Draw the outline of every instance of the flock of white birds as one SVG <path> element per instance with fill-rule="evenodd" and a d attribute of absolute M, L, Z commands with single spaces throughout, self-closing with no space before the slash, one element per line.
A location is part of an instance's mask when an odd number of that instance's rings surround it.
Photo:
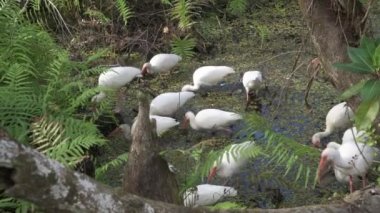
<path fill-rule="evenodd" d="M 359 176 L 363 177 L 363 186 L 365 185 L 366 175 L 375 157 L 376 149 L 357 141 L 364 136 L 364 132 L 357 132 L 356 128 L 351 128 L 354 114 L 348 105 L 344 102 L 333 107 L 326 116 L 326 131 L 315 133 L 312 138 L 312 144 L 317 147 L 321 147 L 321 139 L 337 131 L 347 129 L 342 140 L 342 145 L 335 142 L 329 143 L 322 153 L 318 169 L 318 180 L 322 180 L 328 170 L 332 167 L 339 182 L 349 182 L 351 193 L 353 189 L 353 181 L 357 180 Z M 195 96 L 195 92 L 203 87 L 214 86 L 221 82 L 227 75 L 235 73 L 233 68 L 226 66 L 202 66 L 193 72 L 193 85 L 188 84 L 183 86 L 180 92 L 169 92 L 158 95 L 150 102 L 150 119 L 156 119 L 156 132 L 159 137 L 171 128 L 180 125 L 178 121 L 172 117 L 184 104 Z M 124 66 L 110 68 L 99 76 L 98 86 L 116 91 L 138 77 L 142 77 L 147 75 L 168 72 L 178 65 L 182 58 L 175 54 L 157 54 L 148 62 L 143 65 L 141 71 L 139 68 Z M 237 113 L 211 108 L 201 110 L 196 114 L 190 111 L 185 113 L 184 125 L 189 124 L 193 130 L 220 130 L 231 133 L 230 126 L 243 118 Z M 237 196 L 237 191 L 232 187 L 203 184 L 187 190 L 184 194 L 184 206 L 212 205 L 222 198 L 228 196 Z M 254 146 L 254 141 L 247 141 L 242 143 L 232 145 L 222 156 L 222 160 L 214 163 L 208 178 L 209 183 L 215 175 L 227 178 L 237 172 L 248 159 L 235 152 L 232 159 L 229 152 L 238 146 Z M 245 89 L 247 104 L 250 100 L 252 92 L 255 96 L 262 85 L 263 79 L 261 71 L 246 71 L 243 76 L 241 81 Z M 92 98 L 92 102 L 99 102 L 106 98 L 106 92 L 101 92 Z M 126 134 L 133 132 L 134 124 L 131 129 L 124 123 L 121 127 Z"/>

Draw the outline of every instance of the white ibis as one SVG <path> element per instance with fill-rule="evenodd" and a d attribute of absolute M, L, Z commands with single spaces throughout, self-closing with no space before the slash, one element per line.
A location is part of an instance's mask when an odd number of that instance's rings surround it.
<path fill-rule="evenodd" d="M 142 74 L 143 76 L 147 74 L 148 73 L 150 74 L 167 72 L 169 71 L 177 65 L 182 59 L 181 57 L 175 54 L 158 54 L 154 56 L 153 56 L 149 62 L 145 63 L 144 64 L 142 68 Z"/>
<path fill-rule="evenodd" d="M 231 133 L 231 131 L 228 127 L 237 121 L 242 119 L 242 116 L 236 113 L 232 112 L 225 111 L 217 109 L 206 109 L 199 111 L 196 116 L 195 116 L 193 112 L 189 111 L 185 114 L 184 125 L 186 125 L 190 122 L 190 126 L 195 130 L 223 130 L 228 132 Z"/>
<path fill-rule="evenodd" d="M 248 71 L 244 73 L 242 80 L 243 85 L 246 91 L 246 99 L 248 104 L 250 100 L 250 92 L 253 91 L 257 96 L 257 91 L 258 91 L 263 81 L 262 74 L 260 71 Z"/>
<path fill-rule="evenodd" d="M 150 115 L 150 118 L 151 122 L 154 118 L 156 121 L 156 132 L 157 136 L 160 136 L 171 128 L 178 125 L 179 123 L 174 118 L 168 117 L 158 116 L 154 115 Z M 131 131 L 133 134 L 135 126 L 135 122 L 134 122 L 131 129 L 132 129 Z"/>
<path fill-rule="evenodd" d="M 221 81 L 222 81 L 224 77 L 235 72 L 232 67 L 224 66 L 205 66 L 198 68 L 193 74 L 193 84 L 195 85 L 184 85 L 181 91 L 196 91 L 202 86 L 211 86 L 215 85 Z"/>
<path fill-rule="evenodd" d="M 100 75 L 98 79 L 98 85 L 99 87 L 103 87 L 109 89 L 116 90 L 122 87 L 130 82 L 136 77 L 140 77 L 141 75 L 141 70 L 137 68 L 133 67 L 123 66 L 119 66 L 121 67 L 113 67 L 109 69 L 101 74 Z M 99 102 L 103 100 L 106 96 L 105 92 L 100 92 L 100 93 L 96 95 L 92 98 L 92 102 Z"/>
<path fill-rule="evenodd" d="M 248 141 L 241 143 L 237 144 L 233 144 L 229 149 L 225 151 L 219 160 L 215 161 L 213 166 L 210 171 L 208 178 L 208 182 L 210 182 L 212 178 L 216 176 L 217 175 L 224 178 L 228 178 L 230 177 L 240 169 L 247 161 L 249 157 L 247 154 L 244 154 L 244 150 L 251 147 L 255 144 L 253 141 Z"/>
<path fill-rule="evenodd" d="M 357 142 L 363 142 L 363 143 L 367 141 L 368 140 L 368 136 L 365 131 L 360 131 L 358 132 L 356 127 L 354 127 L 347 129 L 344 133 L 342 139 L 342 143 L 344 143 L 346 141 L 351 141 L 355 140 Z"/>
<path fill-rule="evenodd" d="M 373 162 L 378 150 L 363 143 L 357 142 L 351 137 L 346 140 L 343 140 L 341 145 L 334 142 L 330 142 L 327 146 L 322 152 L 317 174 L 319 183 L 329 169 L 329 166 L 333 166 L 336 177 L 338 181 L 343 182 L 349 182 L 349 186 L 351 194 L 353 191 L 353 180 L 361 176 L 363 179 L 363 188 L 366 183 L 366 175 L 368 170 Z M 348 129 L 345 133 L 352 130 Z"/>
<path fill-rule="evenodd" d="M 326 116 L 326 127 L 324 131 L 322 132 L 315 133 L 312 137 L 312 142 L 314 146 L 319 147 L 321 146 L 321 139 L 328 136 L 334 132 L 336 131 L 343 130 L 349 128 L 352 124 L 351 120 L 353 119 L 354 115 L 353 111 L 352 110 L 346 103 L 347 102 L 343 102 L 336 105 L 330 109 Z"/>
<path fill-rule="evenodd" d="M 164 93 L 159 95 L 152 100 L 150 104 L 150 114 L 153 115 L 167 116 L 171 116 L 181 107 L 189 100 L 195 96 L 196 95 L 192 92 L 167 92 L 169 93 Z"/>
<path fill-rule="evenodd" d="M 237 196 L 237 190 L 232 187 L 223 186 L 207 184 L 202 184 L 201 185 L 197 185 L 197 186 L 186 190 L 184 194 L 183 193 L 184 206 L 189 207 L 205 206 L 214 204 L 224 197 L 230 197 Z"/>

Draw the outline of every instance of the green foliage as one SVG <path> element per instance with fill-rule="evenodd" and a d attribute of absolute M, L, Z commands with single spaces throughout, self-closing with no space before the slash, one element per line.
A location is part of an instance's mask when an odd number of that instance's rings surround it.
<path fill-rule="evenodd" d="M 34 205 L 30 203 L 25 201 L 19 200 L 12 198 L 1 198 L 0 196 L 0 209 L 5 212 L 9 212 L 4 210 L 15 210 L 12 212 L 18 213 L 22 213 L 35 212 L 35 207 Z"/>
<path fill-rule="evenodd" d="M 105 14 L 98 10 L 89 9 L 89 7 L 84 14 L 89 16 L 89 17 L 98 21 L 104 24 L 106 24 L 110 22 L 111 21 Z M 124 16 L 123 17 L 124 19 Z"/>
<path fill-rule="evenodd" d="M 130 153 L 123 153 L 114 159 L 108 162 L 100 167 L 96 169 L 95 174 L 96 178 L 97 178 L 101 175 L 102 175 L 108 171 L 109 169 L 121 166 L 122 165 L 128 160 L 128 154 Z"/>
<path fill-rule="evenodd" d="M 172 17 L 172 19 L 178 20 L 178 27 L 182 30 L 186 30 L 190 29 L 193 24 L 195 23 L 193 20 L 194 16 L 198 15 L 198 13 L 194 11 L 197 9 L 196 4 L 194 1 L 188 0 L 174 0 L 174 5 L 171 11 Z"/>
<path fill-rule="evenodd" d="M 126 2 L 126 0 L 116 0 L 116 8 L 117 8 L 119 12 L 122 17 L 125 26 L 126 25 L 127 25 L 129 19 L 133 16 L 133 12 L 128 6 Z"/>
<path fill-rule="evenodd" d="M 248 124 L 248 128 L 243 131 L 249 132 L 260 131 L 265 132 L 264 136 L 265 144 L 263 144 L 262 152 L 268 156 L 270 156 L 270 160 L 267 164 L 275 163 L 285 169 L 284 176 L 288 175 L 293 177 L 295 182 L 300 179 L 304 180 L 304 186 L 307 187 L 311 181 L 315 181 L 315 179 L 311 179 L 311 174 L 316 173 L 316 168 L 308 165 L 316 165 L 309 162 L 315 162 L 315 160 L 319 158 L 320 154 L 318 150 L 308 146 L 298 143 L 298 142 L 284 136 L 273 131 L 271 127 L 266 120 L 257 114 L 253 113 L 246 116 L 246 120 Z"/>
<path fill-rule="evenodd" d="M 270 32 L 269 28 L 265 25 L 259 24 L 255 24 L 256 29 L 258 34 L 259 34 L 261 41 L 260 48 L 263 48 L 264 40 L 269 36 Z"/>
<path fill-rule="evenodd" d="M 0 36 L 0 125 L 9 133 L 11 137 L 22 143 L 29 144 L 54 159 L 68 166 L 73 166 L 85 156 L 88 149 L 94 145 L 103 145 L 105 141 L 100 135 L 96 127 L 91 121 L 96 119 L 97 114 L 86 115 L 85 113 L 78 113 L 78 108 L 84 109 L 88 107 L 90 96 L 99 90 L 90 88 L 82 79 L 86 77 L 84 73 L 91 73 L 91 71 L 81 72 L 87 68 L 87 62 L 81 63 L 71 62 L 66 51 L 57 46 L 49 34 L 36 25 L 31 24 L 20 15 L 20 9 L 11 1 L 0 1 L 0 25 L 1 29 Z M 14 200 L 0 200 L 1 205 L 14 205 Z M 17 201 L 15 205 L 20 209 L 26 208 L 23 202 Z"/>
<path fill-rule="evenodd" d="M 247 207 L 241 204 L 235 202 L 227 201 L 225 202 L 218 203 L 211 207 L 209 208 L 213 210 L 224 209 L 246 209 Z"/>
<path fill-rule="evenodd" d="M 196 40 L 188 35 L 187 36 L 183 38 L 175 37 L 174 38 L 171 43 L 172 48 L 172 52 L 176 54 L 181 56 L 182 58 L 187 59 L 192 58 L 194 55 L 195 54 L 193 49 L 196 45 Z"/>
<path fill-rule="evenodd" d="M 26 13 L 26 16 L 29 20 L 34 21 L 42 25 L 47 27 L 52 21 L 55 25 L 50 25 L 55 27 L 64 31 L 70 32 L 69 28 L 62 16 L 60 9 L 69 13 L 73 11 L 75 12 L 79 10 L 79 0 L 70 1 L 60 0 L 32 0 L 24 2 L 27 4 L 31 4 L 31 8 L 26 5 L 23 6 L 23 10 L 20 12 Z"/>
<path fill-rule="evenodd" d="M 230 0 L 227 7 L 227 11 L 234 15 L 242 15 L 246 10 L 248 2 L 247 0 Z"/>
<path fill-rule="evenodd" d="M 364 37 L 360 41 L 360 46 L 356 48 L 350 47 L 348 49 L 348 55 L 351 61 L 350 63 L 339 63 L 335 64 L 336 67 L 345 71 L 365 75 L 369 75 L 370 79 L 363 80 L 358 83 L 347 90 L 342 95 L 342 99 L 347 99 L 358 94 L 362 100 L 356 112 L 355 121 L 356 126 L 360 129 L 367 130 L 371 127 L 379 112 L 380 98 L 380 39 L 371 39 Z"/>

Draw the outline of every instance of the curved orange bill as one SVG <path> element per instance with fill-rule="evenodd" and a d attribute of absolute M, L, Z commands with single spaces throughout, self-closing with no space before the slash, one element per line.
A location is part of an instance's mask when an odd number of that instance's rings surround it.
<path fill-rule="evenodd" d="M 217 167 L 213 167 L 210 171 L 207 182 L 208 184 L 216 175 L 217 171 Z"/>
<path fill-rule="evenodd" d="M 325 157 L 321 157 L 318 168 L 317 173 L 317 179 L 318 183 L 321 183 L 322 179 L 325 177 L 329 170 L 329 161 L 327 160 L 327 156 L 323 156 Z"/>

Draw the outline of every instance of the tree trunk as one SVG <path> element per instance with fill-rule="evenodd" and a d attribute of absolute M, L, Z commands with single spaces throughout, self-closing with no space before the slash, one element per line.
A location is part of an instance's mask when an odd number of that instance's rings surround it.
<path fill-rule="evenodd" d="M 357 191 L 350 196 L 346 201 L 330 205 L 320 205 L 281 209 L 270 209 L 226 210 L 212 211 L 207 208 L 189 208 L 177 205 L 152 200 L 127 193 L 121 196 L 108 187 L 95 181 L 83 174 L 78 173 L 64 167 L 56 161 L 48 159 L 40 153 L 30 148 L 5 138 L 0 138 L 0 190 L 4 195 L 26 200 L 32 202 L 42 208 L 47 212 L 100 212 L 98 213 L 109 212 L 115 213 L 122 212 L 126 212 L 130 213 L 139 212 L 149 212 L 162 213 L 166 212 L 177 213 L 183 213 L 236 212 L 250 212 L 289 213 L 300 212 L 304 213 L 333 212 L 376 212 L 380 207 L 380 188 L 373 188 L 363 191 Z"/>
<path fill-rule="evenodd" d="M 139 101 L 139 112 L 132 131 L 133 139 L 127 164 L 124 175 L 123 186 L 124 191 L 139 195 L 145 197 L 166 202 L 179 204 L 182 203 L 179 194 L 179 190 L 177 182 L 173 173 L 170 172 L 167 162 L 159 155 L 159 148 L 157 144 L 157 140 L 155 128 L 155 122 L 151 123 L 149 117 L 149 103 L 147 99 L 144 95 L 140 94 Z"/>
<path fill-rule="evenodd" d="M 338 70 L 332 65 L 335 63 L 348 61 L 347 48 L 349 46 L 357 46 L 365 25 L 365 14 L 363 6 L 359 0 L 299 0 L 299 5 L 311 32 L 312 41 L 318 53 L 321 63 L 328 74 L 332 83 L 338 90 L 343 91 L 351 86 L 360 80 L 362 76 Z"/>

